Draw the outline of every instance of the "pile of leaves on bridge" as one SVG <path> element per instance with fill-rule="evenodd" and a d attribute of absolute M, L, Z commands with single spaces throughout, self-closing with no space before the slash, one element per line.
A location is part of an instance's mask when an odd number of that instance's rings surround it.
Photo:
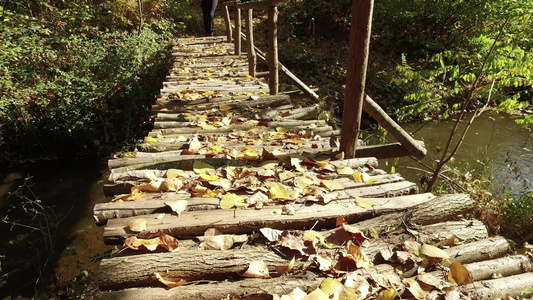
<path fill-rule="evenodd" d="M 270 278 L 295 275 L 308 271 L 317 272 L 327 277 L 317 289 L 308 294 L 297 288 L 288 294 L 283 296 L 273 295 L 275 299 L 367 299 L 371 298 L 382 299 L 394 299 L 398 296 L 420 299 L 445 297 L 447 299 L 466 299 L 456 290 L 456 286 L 471 283 L 471 278 L 468 270 L 458 262 L 450 263 L 448 254 L 444 250 L 428 244 L 421 244 L 413 240 L 406 241 L 394 247 L 384 247 L 379 253 L 379 260 L 395 266 L 387 269 L 381 266 L 374 266 L 365 253 L 368 242 L 367 238 L 357 227 L 349 225 L 339 215 L 336 228 L 327 232 L 292 230 L 278 230 L 270 228 L 262 228 L 259 233 L 252 235 L 234 235 L 222 234 L 214 228 L 208 229 L 203 236 L 198 237 L 200 250 L 227 250 L 235 245 L 257 240 L 277 249 L 287 257 L 293 257 L 286 265 L 270 266 L 263 261 L 252 261 L 247 269 L 242 271 L 241 276 L 247 278 Z M 168 251 L 174 251 L 180 246 L 177 239 L 162 233 L 151 234 L 142 232 L 140 235 L 148 238 L 131 237 L 126 240 L 125 247 L 137 250 L 142 246 L 153 252 L 158 246 Z M 163 274 L 155 273 L 160 282 L 170 288 L 196 283 L 182 279 L 178 281 L 165 279 Z M 144 231 L 143 222 L 138 220 L 129 225 L 131 230 Z"/>

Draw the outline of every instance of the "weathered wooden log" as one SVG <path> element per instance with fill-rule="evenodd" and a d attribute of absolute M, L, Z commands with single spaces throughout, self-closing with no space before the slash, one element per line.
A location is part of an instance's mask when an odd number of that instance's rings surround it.
<path fill-rule="evenodd" d="M 290 97 L 285 95 L 267 96 L 262 95 L 252 99 L 250 96 L 220 97 L 209 99 L 208 97 L 201 100 L 191 101 L 164 101 L 160 102 L 153 107 L 153 109 L 161 109 L 160 104 L 170 112 L 186 112 L 190 113 L 192 109 L 196 111 L 209 110 L 215 108 L 219 108 L 220 104 L 223 103 L 232 107 L 232 110 L 237 110 L 255 108 L 272 108 L 291 104 Z"/>
<path fill-rule="evenodd" d="M 192 198 L 174 193 L 155 193 L 131 202 L 119 202 L 97 203 L 93 210 L 93 216 L 97 225 L 103 225 L 110 219 L 121 218 L 158 213 L 165 213 L 172 214 L 172 209 L 166 203 L 178 200 L 188 200 L 187 211 L 206 210 L 218 209 L 220 200 L 217 198 Z"/>
<path fill-rule="evenodd" d="M 175 251 L 168 253 L 147 254 L 129 257 L 119 257 L 101 260 L 99 274 L 99 285 L 101 289 L 113 289 L 138 286 L 163 286 L 156 277 L 154 273 L 158 273 L 166 279 L 177 281 L 183 279 L 188 281 L 197 280 L 218 280 L 227 279 L 240 273 L 244 273 L 252 261 L 261 260 L 265 262 L 272 272 L 276 266 L 287 265 L 289 260 L 283 258 L 263 247 L 250 247 L 252 248 L 220 251 L 199 250 L 193 251 Z"/>
<path fill-rule="evenodd" d="M 505 277 L 533 271 L 531 263 L 527 257 L 522 255 L 514 255 L 512 256 L 504 257 L 496 259 L 472 263 L 466 264 L 464 265 L 469 271 L 473 281 L 477 281 L 489 279 L 496 277 Z"/>
<path fill-rule="evenodd" d="M 362 229 L 374 228 L 378 232 L 384 231 L 390 227 L 400 227 L 405 224 L 410 225 L 408 224 L 426 225 L 441 222 L 460 219 L 464 214 L 473 210 L 475 202 L 468 194 L 452 194 L 448 195 L 442 195 L 429 203 L 420 205 L 412 211 L 408 212 L 396 212 L 370 219 L 357 223 L 357 226 Z M 463 234 L 458 234 L 459 239 L 465 238 Z"/>
<path fill-rule="evenodd" d="M 109 170 L 138 165 L 140 168 L 153 165 L 169 162 L 177 162 L 183 160 L 192 160 L 203 159 L 208 158 L 204 155 L 186 155 L 188 156 L 180 155 L 173 156 L 153 157 L 126 158 L 112 159 L 108 160 L 108 166 Z M 134 168 L 130 170 L 135 170 Z"/>
<path fill-rule="evenodd" d="M 244 87 L 233 85 L 231 86 L 222 86 L 214 88 L 208 88 L 210 87 L 205 88 L 199 87 L 196 89 L 197 93 L 202 94 L 207 92 L 216 91 L 221 92 L 226 95 L 230 95 L 240 93 L 244 93 L 245 95 L 248 93 L 252 93 L 256 94 L 267 93 L 269 92 L 269 88 L 261 86 L 252 86 Z M 172 93 L 179 93 L 184 88 L 165 87 L 160 90 L 161 94 L 167 93 L 171 94 Z"/>
<path fill-rule="evenodd" d="M 178 216 L 166 215 L 162 217 L 153 215 L 109 220 L 104 233 L 104 240 L 110 244 L 119 243 L 132 234 L 127 227 L 135 219 L 143 219 L 147 221 L 147 231 L 160 231 L 173 236 L 196 236 L 201 235 L 209 228 L 213 227 L 224 233 L 249 233 L 264 227 L 269 227 L 279 229 L 301 229 L 334 227 L 337 217 L 342 214 L 347 222 L 353 223 L 363 219 L 397 210 L 403 210 L 430 201 L 435 197 L 430 194 L 417 194 L 415 195 L 401 196 L 388 199 L 378 198 L 371 199 L 382 205 L 371 208 L 362 208 L 356 205 L 337 200 L 326 205 L 299 206 L 295 215 L 275 215 L 276 208 L 266 207 L 261 210 L 246 209 L 236 211 L 228 210 L 184 212 Z M 385 185 L 368 187 L 367 190 L 375 189 L 376 193 L 381 193 L 381 197 L 395 189 Z M 354 189 L 345 191 L 350 197 L 364 195 L 364 189 Z M 401 185 L 401 181 L 392 185 Z M 317 224 L 317 219 L 322 220 Z"/>
<path fill-rule="evenodd" d="M 223 10 L 225 23 L 226 31 L 227 39 L 226 37 L 227 42 L 232 42 L 233 40 L 232 28 L 231 23 L 229 11 L 228 6 L 224 5 L 223 6 Z"/>
<path fill-rule="evenodd" d="M 411 155 L 415 157 L 420 159 L 425 156 L 427 151 L 424 146 L 423 142 L 414 140 L 412 137 L 395 122 L 391 119 L 383 109 L 367 95 L 365 95 L 363 108 L 367 112 L 375 119 L 379 122 L 378 123 L 395 137 L 400 144 L 411 153 Z"/>
<path fill-rule="evenodd" d="M 174 300 L 176 299 L 187 300 L 219 300 L 231 295 L 240 299 L 248 299 L 263 300 L 272 299 L 271 295 L 275 294 L 282 295 L 287 294 L 295 288 L 299 288 L 309 293 L 320 285 L 324 278 L 310 272 L 303 273 L 305 274 L 285 276 L 268 279 L 256 279 L 250 278 L 237 281 L 233 281 L 213 282 L 212 284 L 190 285 L 172 289 L 168 289 L 155 287 L 151 288 L 135 288 L 101 293 L 96 296 L 97 300 L 149 299 Z"/>
<path fill-rule="evenodd" d="M 447 266 L 456 259 L 464 264 L 503 257 L 508 254 L 510 250 L 510 246 L 506 239 L 502 237 L 497 236 L 486 239 L 456 246 L 445 250 L 450 257 L 450 262 L 446 261 L 441 262 L 443 265 Z"/>
<path fill-rule="evenodd" d="M 483 300 L 511 297 L 515 297 L 520 296 L 523 291 L 533 288 L 533 272 L 523 274 L 477 282 L 463 286 L 458 288 L 459 291 L 467 295 L 470 299 Z"/>
<path fill-rule="evenodd" d="M 170 193 L 149 193 L 134 201 L 103 203 L 96 204 L 94 210 L 94 217 L 98 224 L 105 223 L 108 219 L 117 218 L 121 218 L 151 214 L 158 213 L 172 213 L 165 203 L 177 200 L 184 199 L 189 201 L 188 210 L 192 211 L 214 209 L 218 208 L 220 199 L 202 198 L 198 199 L 194 198 L 188 199 L 189 195 L 178 194 L 169 192 Z M 163 176 L 162 173 L 167 171 L 153 170 L 140 170 L 136 171 L 130 171 L 123 173 L 115 173 L 110 175 L 110 182 L 121 179 L 126 180 L 125 178 L 128 174 L 140 176 L 137 178 L 145 178 L 146 172 L 151 172 L 158 176 Z M 388 174 L 374 176 L 378 179 L 379 184 L 387 184 L 397 182 L 403 178 L 392 177 Z M 346 188 L 358 186 L 365 189 L 362 184 L 351 184 Z M 133 186 L 140 183 L 133 180 L 128 182 Z M 282 206 L 271 207 L 281 209 Z M 122 182 L 117 184 L 122 186 Z M 340 200 L 342 203 L 347 201 Z M 377 183 L 372 185 L 378 185 Z M 124 191 L 126 194 L 128 191 Z"/>

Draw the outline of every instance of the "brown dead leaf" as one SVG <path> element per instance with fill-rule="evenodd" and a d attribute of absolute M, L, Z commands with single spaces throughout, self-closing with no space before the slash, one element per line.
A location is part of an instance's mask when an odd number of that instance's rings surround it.
<path fill-rule="evenodd" d="M 330 235 L 325 238 L 327 242 L 338 245 L 344 245 L 350 241 L 355 241 L 358 245 L 362 245 L 367 239 L 361 231 L 357 227 L 353 226 L 343 223 L 340 227 L 336 228 Z"/>
<path fill-rule="evenodd" d="M 298 251 L 301 255 L 305 255 L 304 249 L 307 247 L 304 244 L 304 243 L 302 235 L 297 232 L 293 232 L 285 230 L 281 234 L 277 245 L 293 250 Z"/>
<path fill-rule="evenodd" d="M 288 265 L 278 266 L 275 267 L 275 269 L 279 276 L 280 276 L 291 271 L 293 269 L 295 262 L 295 257 L 293 257 L 291 261 L 290 261 Z"/>
<path fill-rule="evenodd" d="M 467 268 L 462 265 L 459 261 L 455 260 L 450 267 L 450 270 L 448 276 L 448 281 L 453 284 L 455 285 L 459 285 L 459 286 L 467 284 L 472 283 L 472 278 Z"/>
<path fill-rule="evenodd" d="M 364 253 L 362 248 L 356 245 L 350 240 L 348 242 L 345 247 L 347 254 L 345 254 L 345 258 L 352 259 L 355 263 L 357 268 L 365 268 L 365 269 L 370 267 L 373 265 L 366 255 Z"/>
<path fill-rule="evenodd" d="M 134 201 L 141 198 L 144 194 L 138 187 L 133 187 L 130 194 L 123 194 L 115 196 L 112 201 L 114 202 L 117 201 Z"/>
<path fill-rule="evenodd" d="M 204 233 L 204 237 L 206 237 L 220 235 L 222 234 L 218 229 L 214 228 L 208 228 Z"/>
<path fill-rule="evenodd" d="M 161 183 L 160 188 L 160 190 L 163 191 L 179 191 L 183 186 L 183 182 L 181 179 L 175 178 L 167 178 Z"/>
<path fill-rule="evenodd" d="M 421 273 L 423 274 L 419 274 L 416 278 L 417 280 L 426 285 L 431 287 L 438 288 L 441 284 L 440 280 L 431 274 L 429 273 Z"/>
<path fill-rule="evenodd" d="M 336 221 L 336 227 L 338 227 L 345 223 L 346 223 L 346 221 L 344 217 L 342 216 L 337 216 Z"/>
<path fill-rule="evenodd" d="M 178 248 L 180 242 L 175 238 L 166 234 L 161 234 L 157 237 L 149 239 L 141 239 L 134 236 L 129 237 L 125 241 L 124 246 L 134 250 L 138 250 L 141 245 L 149 251 L 155 251 L 159 245 L 160 246 L 170 252 Z"/>
<path fill-rule="evenodd" d="M 249 266 L 248 268 L 241 276 L 248 278 L 268 278 L 270 277 L 268 268 L 265 262 L 263 261 L 252 261 Z"/>
<path fill-rule="evenodd" d="M 172 288 L 185 285 L 188 283 L 186 280 L 182 279 L 176 282 L 176 281 L 167 280 L 162 277 L 159 273 L 154 273 L 157 279 L 163 284 L 169 288 Z"/>

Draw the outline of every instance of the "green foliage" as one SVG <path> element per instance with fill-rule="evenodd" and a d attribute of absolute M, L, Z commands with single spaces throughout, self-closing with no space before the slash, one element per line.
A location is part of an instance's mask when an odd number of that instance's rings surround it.
<path fill-rule="evenodd" d="M 523 1 L 519 3 L 512 1 L 502 1 L 498 3 L 482 1 L 448 1 L 444 2 L 436 1 L 442 5 L 450 6 L 449 11 L 456 11 L 464 5 L 468 6 L 465 12 L 455 15 L 455 26 L 459 28 L 466 26 L 471 30 L 458 32 L 451 29 L 448 33 L 456 38 L 447 42 L 438 37 L 434 38 L 447 47 L 424 47 L 423 53 L 411 52 L 411 59 L 402 54 L 402 63 L 396 67 L 396 75 L 391 82 L 402 87 L 405 94 L 404 100 L 408 103 L 397 111 L 402 120 L 425 118 L 447 117 L 451 111 L 459 109 L 481 68 L 482 64 L 492 45 L 501 25 L 508 14 L 512 15 L 511 21 L 505 30 L 503 37 L 496 45 L 496 50 L 488 60 L 482 80 L 476 87 L 471 98 L 479 101 L 478 106 L 491 96 L 491 106 L 498 106 L 506 112 L 528 106 L 526 97 L 531 91 L 533 80 L 533 43 L 524 36 L 524 32 L 533 30 L 533 26 L 529 22 L 531 8 L 533 7 L 533 1 Z M 473 2 L 486 2 L 485 6 L 479 7 Z M 462 20 L 466 13 L 474 18 Z"/>
<path fill-rule="evenodd" d="M 511 235 L 519 239 L 524 237 L 533 231 L 533 190 L 525 190 L 515 199 L 509 201 L 508 205 L 503 209 L 502 218 L 502 230 Z"/>
<path fill-rule="evenodd" d="M 90 153 L 109 145 L 119 145 L 126 141 L 133 141 L 143 118 L 147 118 L 152 100 L 160 83 L 161 74 L 166 71 L 169 51 L 163 36 L 146 27 L 140 32 L 102 30 L 93 24 L 98 18 L 93 15 L 99 6 L 92 8 L 80 1 L 69 2 L 69 6 L 60 10 L 44 1 L 38 6 L 42 10 L 31 11 L 27 14 L 17 13 L 21 8 L 14 4 L 4 11 L 4 16 L 0 26 L 0 122 L 0 159 L 65 155 L 85 152 Z"/>

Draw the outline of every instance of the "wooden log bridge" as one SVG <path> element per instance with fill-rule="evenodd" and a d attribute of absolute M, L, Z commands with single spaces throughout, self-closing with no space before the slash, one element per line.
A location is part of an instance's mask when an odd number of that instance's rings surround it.
<path fill-rule="evenodd" d="M 400 174 L 389 174 L 378 167 L 377 157 L 412 155 L 421 150 L 404 145 L 411 142 L 407 136 L 398 143 L 379 147 L 369 147 L 357 143 L 356 158 L 348 158 L 339 150 L 338 139 L 341 132 L 318 118 L 318 107 L 300 107 L 287 95 L 279 93 L 275 76 L 266 82 L 254 76 L 253 44 L 246 47 L 246 55 L 240 54 L 240 23 L 232 36 L 229 7 L 237 17 L 240 9 L 267 9 L 275 24 L 276 7 L 284 2 L 272 0 L 259 3 L 236 3 L 224 5 L 228 31 L 227 36 L 178 39 L 173 48 L 174 64 L 152 109 L 155 119 L 154 128 L 135 152 L 121 154 L 109 160 L 110 177 L 104 188 L 109 201 L 94 206 L 94 220 L 104 228 L 104 241 L 121 249 L 101 262 L 98 280 L 100 291 L 98 299 L 267 299 L 292 293 L 293 299 L 302 299 L 301 293 L 313 293 L 314 299 L 368 299 L 421 298 L 486 299 L 518 295 L 533 285 L 533 270 L 527 253 L 510 255 L 510 244 L 502 237 L 490 236 L 482 223 L 470 217 L 475 202 L 466 194 L 436 195 L 429 193 L 419 194 L 417 185 L 404 179 Z M 384 113 L 369 100 L 370 109 L 379 117 Z M 251 33 L 250 11 L 246 11 L 247 34 Z M 269 53 L 270 77 L 277 69 Z"/>

